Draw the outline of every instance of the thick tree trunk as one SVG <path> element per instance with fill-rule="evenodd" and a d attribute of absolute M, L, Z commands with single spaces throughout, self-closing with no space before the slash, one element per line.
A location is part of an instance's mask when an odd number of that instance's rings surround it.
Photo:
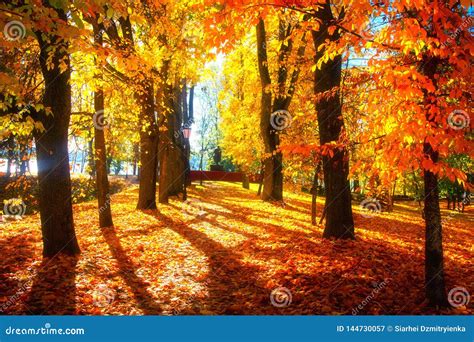
<path fill-rule="evenodd" d="M 151 79 L 145 79 L 142 83 L 142 93 L 136 95 L 139 104 L 141 108 L 139 116 L 140 128 L 140 162 L 139 197 L 137 205 L 137 209 L 143 210 L 148 209 L 157 209 L 156 202 L 156 197 L 157 165 L 158 161 L 157 156 L 158 138 L 154 107 L 154 88 Z"/>
<path fill-rule="evenodd" d="M 354 239 L 354 223 L 352 214 L 350 184 L 348 179 L 349 165 L 349 156 L 346 148 L 339 148 L 333 151 L 333 156 L 327 155 L 322 156 L 325 190 L 326 197 L 325 202 L 325 212 L 326 222 L 323 237 L 328 238 L 347 238 Z M 314 88 L 317 98 L 316 107 L 319 127 L 320 143 L 322 145 L 339 140 L 344 126 L 339 90 L 341 79 L 341 56 L 339 55 L 321 65 L 315 72 L 315 84 Z M 327 25 L 332 19 L 331 6 L 327 3 L 317 12 L 317 16 L 322 22 L 320 30 L 312 32 L 316 53 L 315 57 L 316 63 L 324 54 L 324 49 L 319 48 L 326 39 L 337 39 L 337 37 L 328 35 Z"/>
<path fill-rule="evenodd" d="M 272 95 L 270 90 L 271 80 L 268 68 L 267 52 L 266 47 L 266 35 L 264 22 L 261 18 L 256 26 L 257 36 L 257 42 L 258 64 L 262 89 L 261 100 L 260 127 L 261 134 L 264 144 L 266 157 L 265 155 L 263 162 L 263 189 L 261 193 L 262 200 L 267 201 L 279 201 L 283 200 L 283 186 L 282 163 L 282 157 L 281 153 L 277 151 L 279 143 L 279 138 L 276 130 L 272 128 L 271 124 L 272 104 Z"/>
<path fill-rule="evenodd" d="M 261 103 L 260 130 L 265 149 L 265 154 L 263 163 L 264 171 L 263 190 L 261 194 L 262 199 L 266 201 L 283 201 L 283 157 L 279 149 L 279 131 L 286 128 L 290 124 L 291 117 L 283 116 L 278 118 L 272 118 L 272 113 L 280 111 L 287 111 L 290 105 L 295 90 L 295 86 L 300 72 L 297 61 L 293 71 L 290 76 L 288 71 L 290 66 L 286 63 L 292 51 L 294 44 L 291 32 L 294 27 L 281 20 L 279 26 L 278 35 L 280 43 L 280 47 L 278 51 L 278 57 L 279 65 L 277 75 L 277 81 L 278 91 L 272 99 L 272 93 L 270 88 L 272 84 L 268 64 L 265 25 L 263 19 L 260 19 L 256 27 L 257 37 L 257 46 L 258 66 L 261 84 Z M 297 50 L 297 58 L 301 58 L 304 54 L 306 45 L 305 35 L 303 35 L 301 43 Z M 307 20 L 308 14 L 302 19 Z"/>
<path fill-rule="evenodd" d="M 170 146 L 168 165 L 169 174 L 168 195 L 171 196 L 177 196 L 183 192 L 186 168 L 186 152 L 184 148 L 184 139 L 181 128 L 182 128 L 184 109 L 187 112 L 187 107 L 183 109 L 183 104 L 186 103 L 186 92 L 181 88 L 186 86 L 183 79 L 172 88 L 173 92 L 170 103 L 172 111 L 169 114 L 167 123 L 168 127 Z"/>
<path fill-rule="evenodd" d="M 164 106 L 162 111 L 164 115 L 163 124 L 167 129 L 160 131 L 160 149 L 159 154 L 160 158 L 159 199 L 160 203 L 168 203 L 169 196 L 176 196 L 183 192 L 185 172 L 185 155 L 183 138 L 181 133 L 182 117 L 182 93 L 180 87 L 166 84 L 162 87 L 162 102 Z"/>
<path fill-rule="evenodd" d="M 426 228 L 425 235 L 425 292 L 430 305 L 435 306 L 448 306 L 448 302 L 446 294 L 445 285 L 443 259 L 442 234 L 441 216 L 439 202 L 438 180 L 436 175 L 429 170 L 424 169 L 424 216 Z M 423 62 L 422 72 L 432 81 L 436 89 L 437 85 L 435 77 L 439 60 L 426 56 Z M 436 108 L 437 95 L 424 89 L 425 116 L 427 121 L 435 125 L 434 117 L 429 110 L 431 107 Z M 437 163 L 439 158 L 438 154 L 427 140 L 424 141 L 423 150 L 425 157 L 431 159 L 432 163 Z"/>
<path fill-rule="evenodd" d="M 437 176 L 426 169 L 424 173 L 425 191 L 424 208 L 426 228 L 425 241 L 425 278 L 426 296 L 430 304 L 436 306 L 448 306 L 445 288 L 444 272 L 443 261 L 442 232 L 441 217 L 439 203 L 438 183 Z M 424 153 L 429 156 L 435 163 L 438 157 L 433 151 L 430 143 L 424 143 Z"/>
<path fill-rule="evenodd" d="M 52 113 L 48 114 L 43 110 L 38 113 L 38 119 L 44 126 L 44 131 L 36 130 L 34 134 L 36 145 L 38 169 L 39 199 L 39 207 L 41 220 L 43 241 L 43 256 L 52 257 L 59 253 L 75 255 L 80 253 L 74 227 L 71 193 L 71 184 L 68 154 L 68 129 L 71 112 L 71 97 L 70 74 L 71 73 L 67 43 L 56 36 L 49 36 L 44 39 L 44 33 L 37 32 L 36 36 L 40 46 L 40 63 L 44 79 L 45 88 L 43 102 L 45 106 L 50 108 Z M 67 21 L 66 14 L 60 10 L 56 10 L 60 19 Z M 59 67 L 60 63 L 66 63 L 66 69 L 62 72 Z"/>

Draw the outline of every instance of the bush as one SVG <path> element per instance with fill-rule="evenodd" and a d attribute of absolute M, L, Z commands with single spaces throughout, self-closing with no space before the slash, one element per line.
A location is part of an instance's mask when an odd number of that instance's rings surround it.
<path fill-rule="evenodd" d="M 38 210 L 38 198 L 39 190 L 37 178 L 36 176 L 21 176 L 19 177 L 6 179 L 5 177 L 0 178 L 0 202 L 2 213 L 3 211 L 3 206 L 13 200 L 23 202 L 26 207 L 26 214 L 30 214 Z M 95 186 L 95 180 L 87 176 L 77 176 L 71 178 L 72 194 L 72 202 L 75 204 L 92 200 L 97 197 L 97 192 Z M 127 188 L 130 184 L 126 180 L 118 178 L 114 178 L 110 180 L 110 193 L 113 194 L 120 192 Z"/>

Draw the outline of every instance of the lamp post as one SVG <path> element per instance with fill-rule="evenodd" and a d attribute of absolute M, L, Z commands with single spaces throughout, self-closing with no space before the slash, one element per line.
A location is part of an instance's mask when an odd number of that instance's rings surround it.
<path fill-rule="evenodd" d="M 188 125 L 184 126 L 182 132 L 183 130 L 183 135 L 185 139 L 189 139 L 191 133 L 191 129 Z"/>
<path fill-rule="evenodd" d="M 190 155 L 190 147 L 189 140 L 191 133 L 191 129 L 189 125 L 185 124 L 182 129 L 183 136 L 185 140 L 184 141 L 185 167 L 184 179 L 183 190 L 183 200 L 186 201 L 187 199 L 187 184 L 190 171 L 190 163 L 189 159 Z"/>

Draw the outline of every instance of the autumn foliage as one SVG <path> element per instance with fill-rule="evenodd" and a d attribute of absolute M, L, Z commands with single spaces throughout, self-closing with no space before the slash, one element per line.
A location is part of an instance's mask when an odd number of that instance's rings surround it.
<path fill-rule="evenodd" d="M 16 0 L 0 3 L 0 146 L 0 198 L 5 204 L 1 220 L 0 311 L 12 314 L 463 314 L 472 313 L 472 228 L 471 193 L 474 187 L 472 119 L 472 8 L 465 1 L 445 0 L 319 0 L 268 0 L 24 1 Z M 244 187 L 222 182 L 190 182 L 192 168 L 239 172 Z"/>

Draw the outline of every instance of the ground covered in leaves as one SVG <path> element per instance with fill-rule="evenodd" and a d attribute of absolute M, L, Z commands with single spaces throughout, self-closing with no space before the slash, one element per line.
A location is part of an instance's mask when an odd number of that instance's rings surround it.
<path fill-rule="evenodd" d="M 424 273 L 423 258 L 424 225 L 416 204 L 409 202 L 397 203 L 393 213 L 377 213 L 368 215 L 354 202 L 357 241 L 331 241 L 322 239 L 323 226 L 311 226 L 310 221 L 310 196 L 306 194 L 286 194 L 286 206 L 262 202 L 256 195 L 255 189 L 245 190 L 236 184 L 208 183 L 190 188 L 189 201 L 171 200 L 170 205 L 160 205 L 157 211 L 135 211 L 138 192 L 136 185 L 111 197 L 115 228 L 99 229 L 95 201 L 74 205 L 76 229 L 82 253 L 78 258 L 58 257 L 43 260 L 41 256 L 41 235 L 38 215 L 27 216 L 20 221 L 0 225 L 0 311 L 7 314 L 101 314 L 124 315 L 157 314 L 171 315 L 236 314 L 466 314 L 474 312 L 472 303 L 457 308 L 438 310 L 426 307 L 423 293 Z M 474 209 L 468 207 L 464 215 L 443 209 L 445 264 L 447 288 L 463 287 L 472 292 L 474 281 L 473 249 L 474 233 Z M 323 202 L 318 198 L 318 214 Z"/>

